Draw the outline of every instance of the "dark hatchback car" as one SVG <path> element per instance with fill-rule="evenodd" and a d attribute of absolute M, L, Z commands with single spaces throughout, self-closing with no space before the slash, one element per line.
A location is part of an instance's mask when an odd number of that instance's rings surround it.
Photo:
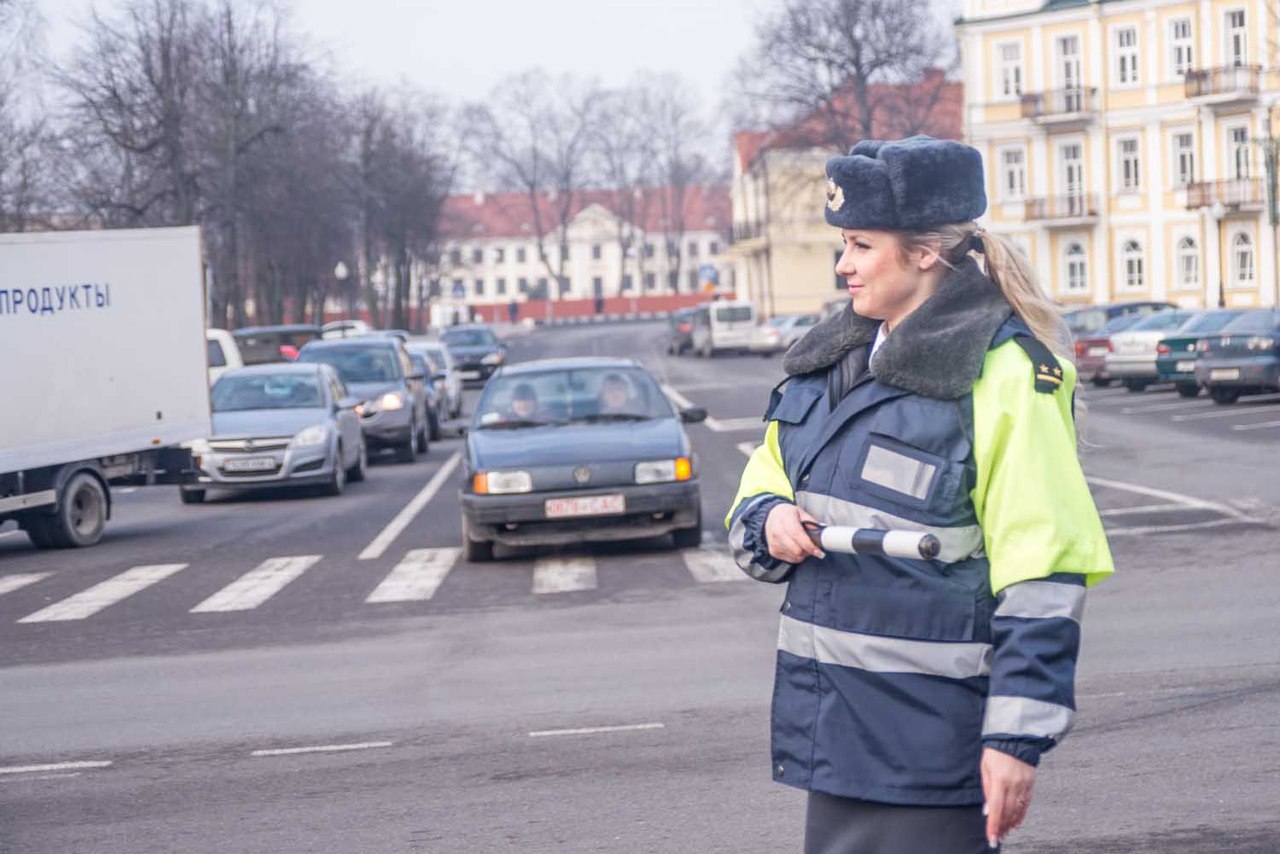
<path fill-rule="evenodd" d="M 490 327 L 482 324 L 469 324 L 450 327 L 443 331 L 441 339 L 448 348 L 460 372 L 463 383 L 482 384 L 505 362 L 506 348 L 498 339 Z"/>
<path fill-rule="evenodd" d="M 1200 342 L 1217 333 L 1243 312 L 1239 310 L 1225 309 L 1212 309 L 1197 314 L 1177 330 L 1161 340 L 1156 349 L 1157 383 L 1174 383 L 1179 395 L 1190 398 L 1198 396 L 1200 388 L 1195 376 L 1195 363 Z"/>
<path fill-rule="evenodd" d="M 683 424 L 705 420 L 706 410 L 691 408 L 677 412 L 648 371 L 629 359 L 573 358 L 530 362 L 504 368 L 490 380 L 476 406 L 467 434 L 466 483 L 461 493 L 463 538 L 469 561 L 491 560 L 495 543 L 521 546 L 644 538 L 672 534 L 677 548 L 697 547 L 701 540 L 700 492 L 695 463 Z"/>
<path fill-rule="evenodd" d="M 1205 338 L 1199 346 L 1199 357 L 1196 361 L 1195 374 L 1197 382 L 1208 390 L 1215 403 L 1224 404 L 1234 403 L 1241 395 L 1269 393 L 1280 391 L 1280 309 L 1248 310 L 1224 326 L 1218 334 Z"/>
<path fill-rule="evenodd" d="M 667 350 L 668 355 L 682 355 L 692 348 L 692 336 L 694 325 L 694 317 L 697 311 L 696 307 L 677 310 L 671 313 L 668 319 Z"/>
<path fill-rule="evenodd" d="M 1131 314 L 1114 316 L 1100 329 L 1092 333 L 1084 332 L 1075 339 L 1074 350 L 1079 382 L 1088 382 L 1097 387 L 1108 387 L 1114 380 L 1106 368 L 1106 357 L 1112 351 L 1111 336 L 1116 333 L 1124 331 L 1142 319 L 1144 315 Z"/>

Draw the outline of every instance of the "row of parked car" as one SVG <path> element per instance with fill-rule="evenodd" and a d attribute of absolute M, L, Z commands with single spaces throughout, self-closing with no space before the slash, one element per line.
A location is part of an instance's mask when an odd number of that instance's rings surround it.
<path fill-rule="evenodd" d="M 778 315 L 760 324 L 755 304 L 749 301 L 713 301 L 690 308 L 675 311 L 668 317 L 667 351 L 669 355 L 683 355 L 690 352 L 707 359 L 723 352 L 754 353 L 766 357 L 784 352 L 822 318 L 816 314 Z"/>
<path fill-rule="evenodd" d="M 441 422 L 461 416 L 463 385 L 483 382 L 505 361 L 505 349 L 488 327 L 477 325 L 450 327 L 436 336 L 417 337 L 401 330 L 373 330 L 360 321 L 343 321 L 323 327 L 301 326 L 258 327 L 236 330 L 207 330 L 214 435 L 192 445 L 195 479 L 181 488 L 183 503 L 201 503 L 210 489 L 240 490 L 313 484 L 332 496 L 343 492 L 347 483 L 365 479 L 370 454 L 389 450 L 400 462 L 411 463 L 441 436 Z"/>
<path fill-rule="evenodd" d="M 1229 309 L 1185 310 L 1168 303 L 1132 302 L 1075 310 L 1065 316 L 1075 338 L 1075 357 L 1080 378 L 1102 388 L 1118 381 L 1134 393 L 1158 383 L 1172 383 L 1182 397 L 1195 397 L 1205 389 L 1217 404 L 1232 404 L 1243 395 L 1280 391 L 1280 311 L 1273 309 Z"/>

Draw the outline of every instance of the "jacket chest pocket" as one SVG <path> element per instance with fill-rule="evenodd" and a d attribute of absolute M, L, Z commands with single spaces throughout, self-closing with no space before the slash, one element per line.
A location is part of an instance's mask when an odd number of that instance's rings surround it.
<path fill-rule="evenodd" d="M 901 413 L 881 412 L 875 416 L 861 442 L 853 441 L 840 453 L 840 466 L 846 486 L 875 499 L 882 499 L 896 507 L 950 517 L 959 509 L 954 505 L 968 494 L 964 489 L 969 443 L 965 440 L 949 441 L 947 436 L 937 432 L 951 425 L 931 419 L 925 422 L 931 431 L 918 436 L 895 429 L 902 425 Z"/>

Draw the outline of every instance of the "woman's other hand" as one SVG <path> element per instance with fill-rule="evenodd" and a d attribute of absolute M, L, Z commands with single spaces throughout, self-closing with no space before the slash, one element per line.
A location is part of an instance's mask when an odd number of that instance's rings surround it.
<path fill-rule="evenodd" d="M 994 748 L 984 748 L 981 763 L 981 771 L 985 802 L 988 841 L 993 848 L 1011 831 L 1018 828 L 1024 820 L 1031 802 L 1036 773 L 1036 768 Z"/>
<path fill-rule="evenodd" d="M 795 505 L 787 503 L 780 503 L 771 510 L 765 521 L 765 536 L 770 555 L 779 560 L 792 564 L 798 564 L 810 556 L 821 558 L 826 556 L 803 528 L 803 522 L 818 522 L 815 518 Z"/>

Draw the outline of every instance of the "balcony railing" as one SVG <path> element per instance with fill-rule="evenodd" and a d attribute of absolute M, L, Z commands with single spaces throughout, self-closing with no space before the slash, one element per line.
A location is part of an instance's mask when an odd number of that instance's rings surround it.
<path fill-rule="evenodd" d="M 750 223 L 734 223 L 732 227 L 732 242 L 736 243 L 751 240 L 763 236 L 765 229 L 764 223 L 759 222 L 754 222 Z"/>
<path fill-rule="evenodd" d="M 1261 68 L 1255 65 L 1242 65 L 1193 70 L 1186 72 L 1184 80 L 1185 96 L 1189 99 L 1218 99 L 1228 95 L 1237 98 L 1257 97 L 1260 90 Z"/>
<path fill-rule="evenodd" d="M 1211 207 L 1216 204 L 1220 204 L 1225 208 L 1234 210 L 1251 207 L 1261 208 L 1266 202 L 1266 190 L 1262 180 L 1253 178 L 1241 178 L 1191 183 L 1186 186 L 1186 209 L 1193 209 Z"/>
<path fill-rule="evenodd" d="M 1078 193 L 1065 195 L 1026 199 L 1024 219 L 1028 221 L 1081 220 L 1096 218 L 1098 214 L 1097 193 Z"/>
<path fill-rule="evenodd" d="M 1044 121 L 1060 120 L 1077 117 L 1083 114 L 1091 114 L 1097 111 L 1097 90 L 1093 88 L 1074 87 L 1035 93 L 1024 94 L 1021 98 L 1021 114 L 1023 118 Z"/>

